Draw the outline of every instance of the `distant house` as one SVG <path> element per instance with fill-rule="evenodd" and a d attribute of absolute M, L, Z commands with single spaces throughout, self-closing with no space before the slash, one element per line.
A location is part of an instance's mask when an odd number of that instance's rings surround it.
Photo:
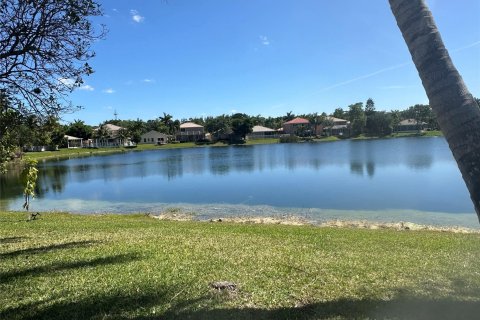
<path fill-rule="evenodd" d="M 159 131 L 152 130 L 142 135 L 140 140 L 140 144 L 156 144 L 160 145 L 168 143 L 167 142 L 168 137 L 166 134 L 158 132 Z"/>
<path fill-rule="evenodd" d="M 97 137 L 93 139 L 93 147 L 119 147 L 123 145 L 130 145 L 131 141 L 130 137 L 125 137 L 122 131 L 126 132 L 126 128 L 111 124 L 105 124 L 100 127 L 93 129 L 94 135 Z M 98 137 L 98 133 L 101 127 L 104 130 L 108 131 L 108 135 L 104 137 Z"/>
<path fill-rule="evenodd" d="M 83 139 L 67 135 L 65 135 L 64 138 L 67 142 L 67 148 L 82 148 L 83 146 Z"/>
<path fill-rule="evenodd" d="M 204 127 L 200 125 L 196 124 L 192 122 L 187 122 L 180 125 L 180 129 L 176 134 L 176 140 L 182 142 L 193 142 L 206 139 L 205 138 L 205 134 Z"/>
<path fill-rule="evenodd" d="M 328 119 L 327 120 L 330 125 L 328 126 L 322 127 L 322 131 L 324 135 L 343 136 L 348 136 L 350 133 L 350 121 L 330 116 L 326 118 Z"/>
<path fill-rule="evenodd" d="M 226 128 L 221 129 L 214 132 L 210 134 L 210 139 L 211 141 L 215 141 L 228 140 L 232 134 L 233 132 L 231 128 L 230 127 L 226 127 Z"/>
<path fill-rule="evenodd" d="M 276 130 L 269 128 L 261 126 L 254 126 L 251 133 L 247 135 L 247 139 L 252 139 L 271 138 L 275 138 L 279 137 L 278 133 Z"/>
<path fill-rule="evenodd" d="M 420 131 L 424 130 L 427 124 L 424 122 L 418 121 L 414 119 L 406 119 L 401 121 L 400 121 L 398 125 L 395 126 L 395 131 L 398 132 L 403 132 Z"/>
<path fill-rule="evenodd" d="M 284 123 L 283 126 L 283 133 L 286 134 L 291 134 L 301 136 L 311 135 L 313 131 L 313 128 L 309 120 L 302 118 L 298 117 L 294 119 Z"/>

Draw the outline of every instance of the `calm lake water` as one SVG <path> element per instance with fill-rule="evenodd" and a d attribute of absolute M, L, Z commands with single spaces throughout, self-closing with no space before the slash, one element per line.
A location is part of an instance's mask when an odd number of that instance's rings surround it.
<path fill-rule="evenodd" d="M 32 203 L 31 208 L 36 211 L 57 210 L 85 213 L 90 212 L 160 212 L 168 208 L 177 208 L 197 214 L 200 219 L 230 215 L 297 215 L 316 221 L 332 219 L 363 219 L 381 221 L 408 221 L 438 225 L 456 225 L 477 227 L 478 223 L 467 191 L 455 162 L 443 138 L 400 138 L 385 140 L 344 141 L 328 143 L 309 143 L 157 150 L 42 162 L 39 166 L 38 196 Z M 12 170 L 7 176 L 0 176 L 0 209 L 20 210 L 22 203 L 21 189 L 18 182 L 18 173 Z"/>

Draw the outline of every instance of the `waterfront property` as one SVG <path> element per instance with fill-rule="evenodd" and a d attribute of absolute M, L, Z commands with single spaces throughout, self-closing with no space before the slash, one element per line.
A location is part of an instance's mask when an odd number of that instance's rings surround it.
<path fill-rule="evenodd" d="M 66 139 L 67 143 L 67 148 L 82 148 L 83 146 L 83 139 L 81 138 L 65 135 L 64 138 Z"/>
<path fill-rule="evenodd" d="M 168 140 L 168 136 L 166 134 L 158 132 L 159 131 L 152 130 L 142 135 L 140 140 L 140 144 L 154 144 L 161 145 L 166 144 Z"/>
<path fill-rule="evenodd" d="M 423 122 L 413 119 L 406 119 L 401 121 L 400 121 L 398 125 L 395 126 L 395 131 L 398 132 L 408 132 L 417 131 L 419 132 L 425 129 L 427 123 Z"/>
<path fill-rule="evenodd" d="M 302 143 L 171 149 L 160 149 L 150 152 L 124 152 L 114 155 L 43 162 L 39 163 L 38 196 L 32 204 L 32 210 L 67 210 L 77 212 L 158 212 L 169 206 L 177 207 L 209 217 L 218 213 L 220 208 L 232 215 L 308 214 L 310 219 L 319 220 L 327 218 L 408 221 L 424 224 L 473 225 L 478 224 L 468 193 L 447 144 L 443 138 L 406 138 L 352 141 L 346 140 L 330 143 Z M 22 188 L 16 176 L 0 176 L 0 187 L 11 192 L 0 194 L 0 210 L 20 209 L 24 201 Z"/>
<path fill-rule="evenodd" d="M 125 145 L 131 145 L 131 139 L 126 135 L 127 129 L 119 126 L 108 123 L 94 129 L 93 130 L 96 138 L 91 140 L 88 145 L 90 147 L 119 147 Z M 104 135 L 100 134 L 103 130 Z"/>
<path fill-rule="evenodd" d="M 349 136 L 350 134 L 350 121 L 343 119 L 337 118 L 332 116 L 328 116 L 327 119 L 328 126 L 322 127 L 320 131 L 321 131 L 323 135 L 332 136 Z"/>
<path fill-rule="evenodd" d="M 247 139 L 255 139 L 274 138 L 278 138 L 279 136 L 278 132 L 276 130 L 262 126 L 256 126 L 252 127 L 252 131 L 251 133 L 247 135 Z"/>
<path fill-rule="evenodd" d="M 283 126 L 283 132 L 284 134 L 288 134 L 300 136 L 307 136 L 312 134 L 313 130 L 313 128 L 309 120 L 302 118 L 298 117 L 294 119 L 284 123 Z"/>
<path fill-rule="evenodd" d="M 192 122 L 187 122 L 180 125 L 180 129 L 176 134 L 176 140 L 182 142 L 193 142 L 206 139 L 205 138 L 205 131 L 203 126 L 196 124 Z"/>

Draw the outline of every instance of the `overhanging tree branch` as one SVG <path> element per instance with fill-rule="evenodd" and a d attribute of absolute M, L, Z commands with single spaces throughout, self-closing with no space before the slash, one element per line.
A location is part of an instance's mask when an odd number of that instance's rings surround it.
<path fill-rule="evenodd" d="M 3 0 L 0 5 L 0 89 L 5 90 L 11 99 L 15 109 L 22 113 L 32 113 L 42 117 L 48 115 L 58 115 L 75 109 L 68 100 L 68 94 L 83 83 L 83 77 L 94 72 L 87 61 L 95 55 L 90 46 L 96 41 L 105 37 L 106 30 L 103 25 L 93 26 L 91 18 L 103 15 L 100 6 L 93 0 L 42 0 L 36 1 L 14 0 Z"/>

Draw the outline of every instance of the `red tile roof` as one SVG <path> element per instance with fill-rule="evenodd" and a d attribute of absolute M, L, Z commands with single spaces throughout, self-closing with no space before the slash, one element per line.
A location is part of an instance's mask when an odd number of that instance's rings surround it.
<path fill-rule="evenodd" d="M 286 124 L 308 124 L 310 123 L 307 119 L 296 117 L 298 118 L 296 118 L 285 123 Z"/>

